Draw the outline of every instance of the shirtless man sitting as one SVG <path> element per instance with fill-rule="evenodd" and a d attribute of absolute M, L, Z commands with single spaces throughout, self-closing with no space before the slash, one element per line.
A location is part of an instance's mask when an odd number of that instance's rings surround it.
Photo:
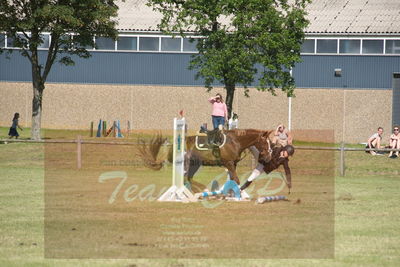
<path fill-rule="evenodd" d="M 389 146 L 392 149 L 400 149 L 400 140 L 399 127 L 397 126 L 396 125 L 393 129 L 393 134 L 390 135 Z M 393 155 L 393 151 L 391 151 L 389 155 L 390 158 L 395 158 L 399 156 L 399 151 L 396 151 Z"/>

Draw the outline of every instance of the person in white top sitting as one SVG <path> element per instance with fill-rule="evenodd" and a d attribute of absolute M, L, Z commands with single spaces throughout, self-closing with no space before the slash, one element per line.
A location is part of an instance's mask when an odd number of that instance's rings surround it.
<path fill-rule="evenodd" d="M 287 145 L 292 145 L 292 137 L 290 133 L 285 127 L 283 124 L 279 124 L 281 125 L 278 125 L 274 133 L 273 143 L 280 146 L 284 147 Z"/>
<path fill-rule="evenodd" d="M 377 131 L 378 132 L 374 134 L 368 139 L 366 148 L 375 148 L 380 149 L 381 147 L 381 143 L 383 131 L 383 128 L 381 127 L 379 127 Z M 373 155 L 376 155 L 377 153 L 378 152 L 371 150 L 372 151 L 367 151 L 365 152 L 369 153 Z"/>

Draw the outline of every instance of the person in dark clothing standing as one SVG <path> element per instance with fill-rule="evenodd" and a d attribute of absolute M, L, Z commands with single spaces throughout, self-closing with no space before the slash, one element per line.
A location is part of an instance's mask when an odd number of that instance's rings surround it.
<path fill-rule="evenodd" d="M 281 165 L 283 165 L 285 171 L 287 183 L 290 190 L 291 186 L 291 172 L 289 166 L 289 156 L 292 156 L 294 153 L 294 147 L 291 145 L 287 145 L 283 147 L 279 146 L 275 146 L 272 150 L 272 156 L 271 154 L 272 159 L 268 162 L 267 162 L 260 158 L 257 166 L 253 171 L 251 175 L 241 187 L 240 189 L 243 190 L 247 188 L 258 176 L 264 172 L 268 174 L 269 173 L 276 169 Z"/>
<path fill-rule="evenodd" d="M 19 120 L 19 113 L 15 113 L 12 121 L 12 125 L 9 130 L 9 133 L 8 133 L 10 140 L 13 136 L 14 137 L 17 139 L 19 137 L 19 133 L 17 132 L 17 128 L 20 128 L 18 129 L 23 130 L 19 125 L 18 118 Z"/>

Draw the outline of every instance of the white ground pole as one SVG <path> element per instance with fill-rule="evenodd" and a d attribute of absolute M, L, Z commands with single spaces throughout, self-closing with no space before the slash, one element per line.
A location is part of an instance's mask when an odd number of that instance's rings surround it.
<path fill-rule="evenodd" d="M 288 97 L 288 129 L 290 132 L 291 128 L 291 123 L 292 107 L 292 97 Z"/>
<path fill-rule="evenodd" d="M 344 149 L 345 135 L 346 123 L 345 125 L 346 107 L 346 90 L 347 89 L 343 88 L 343 106 L 342 125 L 342 137 L 340 159 L 340 174 L 341 176 L 345 176 L 345 156 Z"/>
<path fill-rule="evenodd" d="M 292 97 L 288 97 L 288 130 L 290 131 L 292 127 L 291 128 L 292 115 L 291 117 L 292 113 Z M 290 68 L 290 75 L 291 77 L 293 73 L 292 72 L 292 68 Z"/>
<path fill-rule="evenodd" d="M 173 151 L 173 158 L 172 181 L 172 185 L 157 201 L 161 201 L 187 202 L 193 199 L 193 195 L 184 185 L 184 167 L 185 145 L 185 118 L 180 119 L 174 118 Z"/>

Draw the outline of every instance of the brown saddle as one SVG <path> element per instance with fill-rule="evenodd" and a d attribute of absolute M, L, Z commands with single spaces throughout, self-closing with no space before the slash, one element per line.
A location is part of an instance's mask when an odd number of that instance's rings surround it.
<path fill-rule="evenodd" d="M 196 134 L 195 143 L 197 149 L 200 150 L 213 150 L 216 148 L 220 148 L 224 146 L 226 141 L 226 136 L 221 130 L 217 129 L 211 131 L 207 131 L 204 133 L 200 133 L 200 132 Z"/>

